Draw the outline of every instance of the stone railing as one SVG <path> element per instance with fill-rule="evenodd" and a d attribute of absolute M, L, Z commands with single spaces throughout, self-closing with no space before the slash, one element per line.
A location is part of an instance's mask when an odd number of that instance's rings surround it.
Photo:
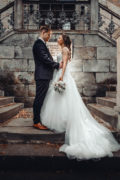
<path fill-rule="evenodd" d="M 0 10 L 0 37 L 4 36 L 10 32 L 14 29 L 14 2 L 12 2 Z"/>
<path fill-rule="evenodd" d="M 117 14 L 109 9 L 105 6 L 99 3 L 99 7 L 98 20 L 99 31 L 103 34 L 105 35 L 111 39 L 115 40 L 113 34 L 117 28 L 118 29 L 120 26 L 120 15 Z"/>
<path fill-rule="evenodd" d="M 80 30 L 84 31 L 93 30 L 97 30 L 98 28 L 98 2 L 95 1 L 97 0 L 90 0 L 92 1 L 86 0 L 71 0 L 55 1 L 51 0 L 46 1 L 42 0 L 41 1 L 19 0 L 15 0 L 15 1 L 6 6 L 0 10 L 0 37 L 4 36 L 4 35 L 12 29 L 16 31 L 38 31 L 41 25 L 46 24 L 48 24 L 54 30 Z"/>
<path fill-rule="evenodd" d="M 114 37 L 112 35 L 117 28 L 120 27 L 120 16 L 95 0 L 88 1 L 88 0 L 84 1 L 80 0 L 72 1 L 48 1 L 34 1 L 24 0 L 26 1 L 18 0 L 14 0 L 16 1 L 9 4 L 0 10 L 0 37 L 4 36 L 9 32 L 13 30 L 24 31 L 38 31 L 40 26 L 41 25 L 45 23 L 45 24 L 49 24 L 53 30 L 75 30 L 79 31 L 81 30 L 85 32 L 88 31 L 98 31 L 109 38 L 114 40 Z"/>
<path fill-rule="evenodd" d="M 23 29 L 28 30 L 38 30 L 41 25 L 46 24 L 50 26 L 54 30 L 62 30 L 60 29 L 69 30 L 89 30 L 90 28 L 90 11 L 91 13 L 90 5 L 89 1 L 76 1 L 72 0 L 54 1 L 47 1 L 41 0 L 43 1 L 25 1 L 23 4 L 23 23 L 22 25 Z"/>

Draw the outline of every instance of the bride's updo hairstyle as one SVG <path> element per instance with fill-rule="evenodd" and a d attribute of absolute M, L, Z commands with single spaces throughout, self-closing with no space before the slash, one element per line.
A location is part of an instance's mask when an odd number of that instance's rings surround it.
<path fill-rule="evenodd" d="M 70 58 L 71 56 L 71 41 L 69 36 L 65 34 L 62 34 L 63 41 L 65 46 L 70 50 Z"/>

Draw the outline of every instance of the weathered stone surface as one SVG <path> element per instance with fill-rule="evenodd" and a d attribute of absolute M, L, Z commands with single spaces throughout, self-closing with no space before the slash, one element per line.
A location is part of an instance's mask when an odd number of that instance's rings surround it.
<path fill-rule="evenodd" d="M 24 103 L 24 107 L 26 108 L 27 107 L 33 107 L 34 97 L 28 97 L 30 96 L 26 97 L 15 97 L 15 102 L 20 102 Z"/>
<path fill-rule="evenodd" d="M 33 97 L 28 97 L 26 100 L 25 106 L 28 107 L 33 107 L 33 103 L 35 98 Z"/>
<path fill-rule="evenodd" d="M 111 98 L 115 98 L 116 100 L 116 96 L 118 94 L 114 91 L 106 91 L 106 96 Z"/>
<path fill-rule="evenodd" d="M 33 107 L 34 97 L 27 97 L 25 100 L 25 107 Z"/>
<path fill-rule="evenodd" d="M 1 97 L 0 95 L 0 106 L 7 105 L 11 103 L 14 103 L 14 97 Z"/>
<path fill-rule="evenodd" d="M 12 60 L 8 59 L 10 60 L 6 60 L 2 59 L 1 61 L 0 59 L 0 69 L 4 71 L 12 71 L 17 72 L 22 71 L 20 72 L 24 71 L 27 71 L 27 60 L 26 59 L 16 60 L 17 59 Z"/>
<path fill-rule="evenodd" d="M 1 47 L 0 45 L 0 59 L 3 58 L 14 58 L 14 46 L 6 46 L 2 45 Z"/>
<path fill-rule="evenodd" d="M 74 48 L 73 58 L 78 60 L 82 59 L 80 60 L 92 59 L 96 59 L 96 48 L 92 47 L 82 47 L 78 48 Z"/>
<path fill-rule="evenodd" d="M 29 59 L 33 59 L 32 47 L 27 47 L 23 48 L 23 57 Z"/>
<path fill-rule="evenodd" d="M 98 87 L 96 92 L 96 96 L 99 97 L 104 97 L 106 95 L 106 91 L 109 90 L 109 91 L 113 89 L 109 88 L 112 86 L 105 83 L 106 84 L 99 83 L 101 84 L 97 84 Z"/>
<path fill-rule="evenodd" d="M 82 95 L 83 89 L 83 87 L 80 82 L 77 81 L 75 82 L 78 90 L 81 95 Z"/>
<path fill-rule="evenodd" d="M 14 81 L 15 77 L 14 76 L 14 72 L 8 71 L 6 71 L 0 70 L 0 83 L 4 90 L 5 86 L 6 88 L 8 84 L 14 84 L 15 82 Z"/>
<path fill-rule="evenodd" d="M 70 63 L 70 71 L 73 72 L 82 72 L 83 70 L 83 61 L 81 60 L 72 60 Z"/>
<path fill-rule="evenodd" d="M 109 72 L 109 60 L 86 60 L 88 61 L 84 61 L 83 64 L 83 72 Z"/>
<path fill-rule="evenodd" d="M 9 85 L 6 90 L 6 92 L 7 90 L 10 96 L 23 97 L 21 96 L 27 97 L 28 95 L 28 88 L 23 84 L 16 84 L 14 85 Z"/>
<path fill-rule="evenodd" d="M 97 59 L 116 59 L 117 51 L 116 52 L 116 47 L 98 47 L 97 50 Z"/>
<path fill-rule="evenodd" d="M 83 93 L 83 89 L 78 87 L 77 86 L 78 91 L 81 95 L 82 97 Z"/>
<path fill-rule="evenodd" d="M 24 106 L 24 104 L 23 103 L 19 103 L 15 104 L 17 103 L 11 103 L 13 104 L 9 104 L 6 106 L 1 106 L 0 109 L 0 123 L 2 123 L 6 121 L 16 115 Z"/>
<path fill-rule="evenodd" d="M 39 33 L 35 33 L 31 34 L 32 33 L 28 34 L 29 44 L 32 44 L 29 46 L 33 46 L 34 42 L 38 39 L 39 35 Z"/>
<path fill-rule="evenodd" d="M 36 86 L 34 85 L 29 85 L 28 88 L 28 96 L 32 97 L 36 96 L 35 95 Z"/>
<path fill-rule="evenodd" d="M 23 58 L 23 54 L 22 49 L 20 46 L 15 46 L 15 58 Z"/>
<path fill-rule="evenodd" d="M 116 83 L 116 73 L 96 73 L 96 82 L 99 83 L 108 83 L 109 84 Z"/>
<path fill-rule="evenodd" d="M 111 124 L 113 128 L 116 128 L 117 121 L 117 117 L 115 112 L 114 109 L 103 106 L 99 104 L 89 104 L 88 107 L 91 112 L 100 118 Z"/>
<path fill-rule="evenodd" d="M 106 5 L 108 9 L 114 12 L 119 15 L 120 13 L 120 1 L 118 0 L 106 0 Z"/>
<path fill-rule="evenodd" d="M 78 30 L 83 30 L 84 29 L 84 25 L 83 16 L 80 16 L 80 21 L 79 22 L 75 24 L 75 29 Z M 75 8 L 76 13 L 80 14 L 78 13 L 80 13 L 81 5 L 80 3 L 76 3 Z M 80 0 L 76 0 L 78 1 Z"/>
<path fill-rule="evenodd" d="M 114 108 L 115 105 L 116 107 L 116 99 L 115 98 L 105 97 L 98 97 L 97 99 L 97 103 L 102 105 L 105 106 L 112 108 Z"/>
<path fill-rule="evenodd" d="M 50 142 L 50 136 L 53 140 L 53 143 L 57 143 L 56 140 L 65 140 L 64 139 L 64 133 L 59 133 L 48 130 L 43 130 L 41 131 L 34 128 L 33 127 L 33 109 L 31 108 L 23 108 L 20 113 L 17 114 L 17 117 L 13 117 L 8 123 L 2 125 L 4 126 L 0 127 L 0 144 L 5 137 L 9 142 L 12 140 L 14 144 L 15 141 L 19 143 L 20 141 L 28 143 L 45 143 L 45 138 L 46 140 L 46 142 Z M 4 133 L 7 134 L 7 138 L 6 138 L 6 134 L 5 136 Z M 63 135 L 62 137 L 63 137 L 62 139 L 60 135 Z M 24 116 L 27 115 L 27 117 Z"/>
<path fill-rule="evenodd" d="M 24 132 L 29 131 L 31 132 L 30 138 L 27 134 L 26 136 L 23 134 L 22 138 L 18 136 L 17 135 L 15 140 L 8 140 L 10 133 L 3 135 L 4 136 L 8 135 L 7 136 L 7 138 L 2 141 L 7 142 L 6 145 L 0 144 L 0 154 L 3 154 L 4 151 L 4 154 L 1 158 L 1 165 L 4 161 L 6 169 L 7 168 L 9 168 L 9 164 L 7 162 L 6 164 L 4 159 L 5 159 L 4 155 L 8 157 L 15 157 L 15 161 L 21 159 L 18 157 L 23 157 L 23 158 L 25 162 L 27 158 L 28 165 L 27 163 L 27 168 L 30 167 L 34 167 L 34 171 L 36 168 L 36 164 L 33 165 L 33 159 L 35 160 L 34 163 L 37 161 L 39 165 L 39 169 L 45 169 L 45 171 L 49 168 L 49 170 L 58 169 L 59 169 L 59 164 L 58 162 L 56 167 L 56 163 L 52 163 L 55 164 L 51 166 L 46 166 L 46 164 L 50 165 L 49 164 L 49 159 L 54 159 L 58 158 L 59 162 L 64 164 L 64 166 L 62 166 L 62 170 L 64 170 L 67 164 L 62 162 L 66 162 L 66 157 L 64 153 L 60 152 L 56 144 L 58 143 L 62 145 L 64 141 L 64 136 L 56 134 L 57 133 L 53 134 L 45 132 L 42 131 L 43 132 L 39 135 L 36 135 L 38 138 L 35 139 L 35 134 L 31 133 L 33 132 L 33 128 L 27 128 L 23 127 L 24 131 Z M 19 163 L 10 163 L 12 164 L 11 169 L 19 169 Z M 3 178 L 4 179 L 9 176 L 7 173 L 7 175 L 3 173 L 2 168 L 0 174 Z M 32 175 L 31 176 L 30 170 L 27 175 L 24 176 L 27 176 L 29 180 Z M 44 162 L 44 166 L 41 162 L 41 158 L 42 160 L 44 156 L 45 159 Z M 21 180 L 24 175 L 21 173 L 19 176 L 19 177 Z M 47 176 L 51 176 L 51 173 L 49 172 L 48 171 Z M 69 160 L 68 163 L 72 168 L 72 161 L 71 164 L 71 166 Z M 65 175 L 67 174 L 63 175 L 61 175 L 61 180 Z M 13 127 L 11 130 L 18 129 Z M 37 134 L 39 132 L 41 132 L 36 129 Z M 14 142 L 17 142 L 16 141 L 21 143 L 19 144 Z M 23 165 L 22 169 L 25 169 Z M 52 146 L 48 144 L 51 143 L 52 145 Z M 36 175 L 33 176 L 36 178 Z M 53 145 L 53 143 L 57 143 L 55 144 Z M 60 176 L 60 175 L 56 175 L 56 176 Z M 20 131 L 17 132 L 20 133 Z M 22 131 L 22 126 L 21 129 Z M 59 140 L 61 139 L 62 141 Z M 45 161 L 46 160 L 48 160 L 48 161 Z M 38 174 L 37 177 L 39 176 Z M 42 139 L 41 137 L 42 135 Z M 24 138 L 25 136 L 25 140 Z"/>
<path fill-rule="evenodd" d="M 97 87 L 98 89 L 97 85 L 88 85 L 90 86 L 85 86 L 83 89 L 83 95 L 86 96 L 90 97 L 91 96 L 95 96 L 96 95 Z"/>
<path fill-rule="evenodd" d="M 35 83 L 34 80 L 34 74 L 31 72 L 14 72 L 14 83 L 19 84 L 19 83 L 28 84 L 34 84 Z"/>
<path fill-rule="evenodd" d="M 98 31 L 98 12 L 99 6 L 98 5 L 98 1 L 94 0 L 91 0 L 91 15 L 90 16 L 91 18 L 90 22 L 91 20 L 90 24 L 90 28 L 91 30 L 95 30 Z"/>
<path fill-rule="evenodd" d="M 83 45 L 83 35 L 77 35 L 79 34 L 75 35 L 70 35 L 71 40 L 74 44 L 74 47 L 82 47 Z"/>
<path fill-rule="evenodd" d="M 78 85 L 84 86 L 90 84 L 95 84 L 95 78 L 93 74 L 94 73 L 90 73 L 78 72 L 71 72 L 72 75 L 76 82 L 80 84 Z"/>
<path fill-rule="evenodd" d="M 34 59 L 32 60 L 28 60 L 28 67 L 27 68 L 28 72 L 34 72 L 35 70 L 35 66 Z"/>
<path fill-rule="evenodd" d="M 0 4 L 0 9 L 1 9 L 7 5 L 9 3 L 15 0 L 2 0 Z"/>
<path fill-rule="evenodd" d="M 5 40 L 4 39 L 3 44 L 11 45 L 18 46 L 27 47 L 31 45 L 28 38 L 28 34 L 27 33 L 25 34 L 15 34 L 11 36 Z"/>
<path fill-rule="evenodd" d="M 91 35 L 93 34 L 89 35 L 85 35 L 84 38 L 84 46 L 96 46 L 94 47 L 103 46 L 101 47 L 106 46 L 113 46 L 111 44 L 102 38 L 97 35 Z"/>
<path fill-rule="evenodd" d="M 110 71 L 113 72 L 117 72 L 117 60 L 115 59 L 111 59 L 110 62 Z"/>
<path fill-rule="evenodd" d="M 96 101 L 96 97 L 82 97 L 83 100 L 86 106 L 87 106 L 87 104 L 91 103 L 95 103 Z"/>
<path fill-rule="evenodd" d="M 99 0 L 100 3 L 104 5 L 107 5 L 107 1 L 105 0 Z"/>

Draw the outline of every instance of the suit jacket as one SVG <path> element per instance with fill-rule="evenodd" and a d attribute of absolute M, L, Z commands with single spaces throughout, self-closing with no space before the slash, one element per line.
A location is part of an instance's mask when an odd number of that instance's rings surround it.
<path fill-rule="evenodd" d="M 54 68 L 59 69 L 59 63 L 55 62 L 52 57 L 47 47 L 44 42 L 40 39 L 39 39 L 37 40 L 36 40 L 33 46 L 33 53 L 35 64 L 35 71 L 34 76 L 35 74 L 35 80 L 44 79 L 52 79 L 53 75 Z"/>

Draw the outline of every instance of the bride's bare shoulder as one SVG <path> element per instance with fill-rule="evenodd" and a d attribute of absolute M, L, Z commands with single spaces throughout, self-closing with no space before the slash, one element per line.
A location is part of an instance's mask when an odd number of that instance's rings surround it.
<path fill-rule="evenodd" d="M 62 50 L 63 55 L 64 54 L 68 54 L 69 53 L 69 49 L 66 47 L 65 46 Z"/>

